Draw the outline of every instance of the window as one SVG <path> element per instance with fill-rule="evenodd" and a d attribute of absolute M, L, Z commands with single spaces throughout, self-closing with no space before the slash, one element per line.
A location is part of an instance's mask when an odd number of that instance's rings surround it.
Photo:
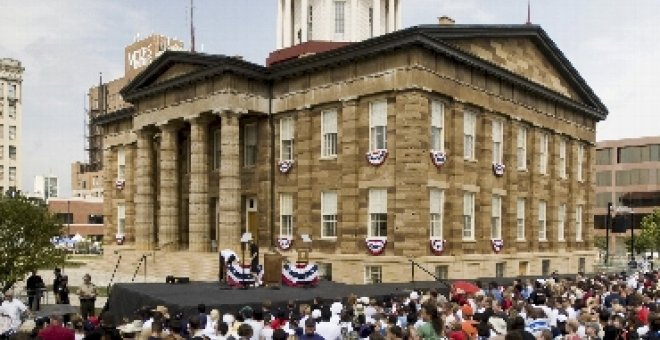
<path fill-rule="evenodd" d="M 370 150 L 387 149 L 387 101 L 381 101 L 379 102 L 372 102 L 370 106 Z"/>
<path fill-rule="evenodd" d="M 17 156 L 17 147 L 12 145 L 9 145 L 8 147 L 9 159 L 12 160 L 16 160 Z"/>
<path fill-rule="evenodd" d="M 439 101 L 433 100 L 431 106 L 431 150 L 438 151 L 444 151 L 444 132 L 443 128 L 444 124 L 444 103 Z"/>
<path fill-rule="evenodd" d="M 321 193 L 321 204 L 322 226 L 322 237 L 336 237 L 337 223 L 337 193 L 334 191 L 325 191 Z"/>
<path fill-rule="evenodd" d="M 584 257 L 580 257 L 579 259 L 578 257 L 578 272 L 580 273 L 584 273 L 586 270 L 586 260 Z"/>
<path fill-rule="evenodd" d="M 543 132 L 540 136 L 539 153 L 539 170 L 540 174 L 546 175 L 547 173 L 548 155 L 548 146 L 549 138 L 548 134 L 544 133 Z"/>
<path fill-rule="evenodd" d="M 2 165 L 0 165 L 0 180 L 3 180 L 4 178 L 4 166 Z M 4 194 L 1 189 L 0 192 L 0 196 L 2 196 Z"/>
<path fill-rule="evenodd" d="M 434 239 L 443 239 L 443 214 L 444 198 L 444 194 L 443 190 L 435 188 L 430 188 L 430 237 Z"/>
<path fill-rule="evenodd" d="M 7 98 L 11 99 L 15 99 L 16 98 L 17 86 L 15 85 L 10 85 L 7 87 L 8 93 L 8 94 Z"/>
<path fill-rule="evenodd" d="M 448 272 L 449 266 L 447 265 L 436 265 L 435 268 L 435 275 L 437 279 L 444 280 L 448 278 Z"/>
<path fill-rule="evenodd" d="M 0 159 L 1 161 L 4 157 L 4 146 L 2 145 L 0 145 Z"/>
<path fill-rule="evenodd" d="M 213 130 L 213 164 L 213 169 L 215 170 L 219 170 L 220 168 L 221 154 L 221 129 L 217 128 Z"/>
<path fill-rule="evenodd" d="M 373 37 L 374 35 L 374 16 L 373 7 L 370 7 L 368 12 L 369 28 L 369 37 Z"/>
<path fill-rule="evenodd" d="M 280 160 L 284 161 L 289 160 L 293 160 L 293 153 L 294 131 L 294 120 L 290 117 L 280 119 Z"/>
<path fill-rule="evenodd" d="M 550 265 L 551 263 L 549 259 L 544 259 L 541 261 L 542 267 L 542 276 L 549 276 L 550 274 Z"/>
<path fill-rule="evenodd" d="M 612 172 L 610 171 L 602 171 L 596 173 L 596 185 L 599 186 L 611 186 L 612 184 Z"/>
<path fill-rule="evenodd" d="M 464 115 L 464 159 L 469 160 L 475 160 L 475 153 L 474 155 L 475 148 L 476 122 L 476 114 L 472 112 L 465 112 Z"/>
<path fill-rule="evenodd" d="M 335 12 L 335 34 L 338 34 L 343 35 L 345 31 L 345 2 L 343 1 L 336 1 L 334 2 Z"/>
<path fill-rule="evenodd" d="M 332 263 L 327 263 L 317 262 L 318 270 L 318 274 L 319 278 L 323 280 L 332 281 Z"/>
<path fill-rule="evenodd" d="M 0 140 L 4 138 L 4 125 L 2 124 L 0 124 Z M 1 111 L 0 113 L 0 118 L 1 116 Z M 1 104 L 0 106 L 1 108 Z"/>
<path fill-rule="evenodd" d="M 566 204 L 560 204 L 558 210 L 557 234 L 557 236 L 558 241 L 564 241 L 565 237 L 565 228 L 566 208 Z"/>
<path fill-rule="evenodd" d="M 244 166 L 253 166 L 256 164 L 257 154 L 257 124 L 249 124 L 245 126 L 244 154 Z"/>
<path fill-rule="evenodd" d="M 612 149 L 610 148 L 606 148 L 604 149 L 600 149 L 596 150 L 596 164 L 599 165 L 608 165 L 612 164 L 612 159 L 611 155 L 612 153 Z"/>
<path fill-rule="evenodd" d="M 542 200 L 539 202 L 538 221 L 538 240 L 543 241 L 547 240 L 546 215 L 546 202 Z"/>
<path fill-rule="evenodd" d="M 117 203 L 117 234 L 120 235 L 124 235 L 125 233 L 125 206 L 123 203 L 119 203 L 118 205 Z"/>
<path fill-rule="evenodd" d="M 308 11 L 308 15 L 307 26 L 308 24 L 307 31 L 307 41 L 313 40 L 313 6 L 309 6 Z"/>
<path fill-rule="evenodd" d="M 608 204 L 608 203 L 613 202 L 612 197 L 612 193 L 610 192 L 598 192 L 600 193 L 596 193 L 595 202 L 595 208 L 606 208 Z"/>
<path fill-rule="evenodd" d="M 575 219 L 575 229 L 576 241 L 582 241 L 582 214 L 583 212 L 582 205 L 578 205 L 576 206 Z"/>
<path fill-rule="evenodd" d="M 118 166 L 117 179 L 121 180 L 125 179 L 126 161 L 125 153 L 125 149 L 120 147 L 117 151 L 117 162 Z"/>
<path fill-rule="evenodd" d="M 16 126 L 9 126 L 8 129 L 8 139 L 11 140 L 15 140 L 16 138 Z"/>
<path fill-rule="evenodd" d="M 472 192 L 464 192 L 463 209 L 464 207 L 463 216 L 464 221 L 463 226 L 462 236 L 463 240 L 474 240 L 474 229 L 475 223 L 474 219 L 475 213 L 475 194 Z"/>
<path fill-rule="evenodd" d="M 16 105 L 15 107 L 14 103 L 9 103 L 8 110 L 8 117 L 14 119 L 16 118 Z"/>
<path fill-rule="evenodd" d="M 90 214 L 92 215 L 88 215 L 88 223 L 91 224 L 103 224 L 103 215 Z"/>
<path fill-rule="evenodd" d="M 492 163 L 503 164 L 503 121 L 494 120 L 492 123 L 492 136 L 493 148 L 492 153 L 493 151 L 493 156 Z"/>
<path fill-rule="evenodd" d="M 371 237 L 387 237 L 387 189 L 369 189 L 369 228 L 368 235 Z"/>
<path fill-rule="evenodd" d="M 525 239 L 525 199 L 523 198 L 518 198 L 517 203 L 517 229 L 516 234 L 517 240 L 521 241 Z"/>
<path fill-rule="evenodd" d="M 496 263 L 496 268 L 495 266 L 496 271 L 495 275 L 497 278 L 501 278 L 504 277 L 505 272 L 506 268 L 506 263 L 502 262 L 498 263 Z"/>
<path fill-rule="evenodd" d="M 523 127 L 518 128 L 517 143 L 517 147 L 516 151 L 517 155 L 517 166 L 518 170 L 526 170 L 527 161 L 526 158 L 526 154 L 527 152 L 526 147 L 527 133 L 527 129 Z"/>
<path fill-rule="evenodd" d="M 73 222 L 73 213 L 68 213 L 64 212 L 66 213 L 55 213 L 55 216 L 58 221 L 62 224 L 72 224 Z"/>
<path fill-rule="evenodd" d="M 501 205 L 502 197 L 498 195 L 492 195 L 491 218 L 491 239 L 498 239 L 498 240 L 502 238 L 501 227 Z"/>
<path fill-rule="evenodd" d="M 561 179 L 565 179 L 567 177 L 566 174 L 566 142 L 564 139 L 560 139 L 559 152 L 558 173 L 558 175 Z"/>
<path fill-rule="evenodd" d="M 293 235 L 293 198 L 292 194 L 286 193 L 280 193 L 280 235 L 290 237 Z"/>
<path fill-rule="evenodd" d="M 577 175 L 576 173 L 577 181 L 579 182 L 583 182 L 583 173 L 584 153 L 584 147 L 582 144 L 578 144 L 577 155 L 577 162 L 576 167 Z"/>
<path fill-rule="evenodd" d="M 365 284 L 369 284 L 380 283 L 382 282 L 382 267 L 380 266 L 368 265 L 369 266 L 365 266 Z"/>
<path fill-rule="evenodd" d="M 337 110 L 326 110 L 322 112 L 322 123 L 321 127 L 322 133 L 322 157 L 333 157 L 337 155 Z"/>

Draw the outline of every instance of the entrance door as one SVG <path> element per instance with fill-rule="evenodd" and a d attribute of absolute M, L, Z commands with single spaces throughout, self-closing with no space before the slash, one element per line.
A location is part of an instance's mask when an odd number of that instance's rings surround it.
<path fill-rule="evenodd" d="M 257 207 L 256 202 L 256 198 L 250 198 L 252 197 L 246 199 L 246 231 L 252 234 L 253 243 L 258 244 L 258 235 L 259 237 L 258 228 Z"/>
<path fill-rule="evenodd" d="M 528 274 L 528 269 L 529 263 L 526 261 L 520 261 L 519 264 L 519 276 L 527 276 Z"/>

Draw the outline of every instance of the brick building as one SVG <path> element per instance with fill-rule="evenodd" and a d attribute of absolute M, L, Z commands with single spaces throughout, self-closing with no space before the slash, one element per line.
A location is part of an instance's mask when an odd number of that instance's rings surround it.
<path fill-rule="evenodd" d="M 78 234 L 85 237 L 91 237 L 99 239 L 103 238 L 103 199 L 95 198 L 84 199 L 78 198 L 67 199 L 63 198 L 50 198 L 47 203 L 49 212 L 54 215 L 62 222 L 64 235 L 72 236 Z"/>
<path fill-rule="evenodd" d="M 534 25 L 460 25 L 448 24 L 417 26 L 320 53 L 261 66 L 232 57 L 167 51 L 121 90 L 125 100 L 133 104 L 135 113 L 109 113 L 98 120 L 103 128 L 104 211 L 107 237 L 120 234 L 138 249 L 202 251 L 229 248 L 238 250 L 240 234 L 249 230 L 263 250 L 293 241 L 293 249 L 280 251 L 293 258 L 304 233 L 312 237 L 310 259 L 321 264 L 335 280 L 345 282 L 410 281 L 410 258 L 441 275 L 453 278 L 474 276 L 508 276 L 590 270 L 597 255 L 593 248 L 593 172 L 596 123 L 606 117 L 607 109 L 541 27 Z"/>

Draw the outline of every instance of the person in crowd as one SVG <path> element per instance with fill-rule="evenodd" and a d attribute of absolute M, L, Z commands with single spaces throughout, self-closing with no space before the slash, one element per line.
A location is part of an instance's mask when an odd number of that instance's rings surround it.
<path fill-rule="evenodd" d="M 62 275 L 59 282 L 58 287 L 56 294 L 57 302 L 59 304 L 70 304 L 69 293 L 68 280 L 68 276 L 66 275 Z"/>
<path fill-rule="evenodd" d="M 2 313 L 9 318 L 10 324 L 9 326 L 10 330 L 15 331 L 19 328 L 23 321 L 23 318 L 27 315 L 28 309 L 24 303 L 14 297 L 14 293 L 12 289 L 9 289 L 4 292 L 4 299 L 1 305 Z"/>
<path fill-rule="evenodd" d="M 90 274 L 85 274 L 83 277 L 83 281 L 82 285 L 78 288 L 78 293 L 80 301 L 80 312 L 83 319 L 86 319 L 90 316 L 95 316 L 95 302 L 97 295 L 97 291 L 96 286 L 92 283 Z"/>
<path fill-rule="evenodd" d="M 55 296 L 55 300 L 57 304 L 61 303 L 59 299 L 59 291 L 62 280 L 61 268 L 55 268 L 54 271 L 54 277 L 52 287 L 53 295 Z"/>
<path fill-rule="evenodd" d="M 40 311 L 40 302 L 45 286 L 44 282 L 41 276 L 38 275 L 36 270 L 33 270 L 28 278 L 26 282 L 26 288 L 28 296 L 28 307 L 33 311 Z"/>
<path fill-rule="evenodd" d="M 49 324 L 38 333 L 38 337 L 44 340 L 75 340 L 75 334 L 73 330 L 69 328 L 63 326 L 63 319 L 61 315 L 51 315 L 49 319 Z"/>
<path fill-rule="evenodd" d="M 440 339 L 444 337 L 444 327 L 443 322 L 439 315 L 437 306 L 430 303 L 428 303 L 421 306 L 421 317 L 423 324 L 417 328 L 416 332 L 420 339 L 428 339 L 435 340 Z"/>
<path fill-rule="evenodd" d="M 253 334 L 253 330 L 249 324 L 244 323 L 239 326 L 238 331 L 238 339 L 241 340 L 248 340 L 252 338 Z"/>
<path fill-rule="evenodd" d="M 259 275 L 260 270 L 259 261 L 259 246 L 255 243 L 250 243 L 249 252 L 250 250 L 250 271 L 254 279 L 255 286 L 261 286 L 261 283 Z"/>
<path fill-rule="evenodd" d="M 337 323 L 331 322 L 332 314 L 330 307 L 324 306 L 321 310 L 321 316 L 320 321 L 316 325 L 316 332 L 326 340 L 340 340 L 342 336 L 341 333 L 341 326 Z"/>
<path fill-rule="evenodd" d="M 303 335 L 298 338 L 301 340 L 324 340 L 324 338 L 316 332 L 316 322 L 314 319 L 310 318 L 305 321 L 304 327 L 304 331 Z"/>
<path fill-rule="evenodd" d="M 86 340 L 122 340 L 121 334 L 117 328 L 115 323 L 114 316 L 111 311 L 105 311 L 101 316 L 100 324 L 83 339 Z"/>

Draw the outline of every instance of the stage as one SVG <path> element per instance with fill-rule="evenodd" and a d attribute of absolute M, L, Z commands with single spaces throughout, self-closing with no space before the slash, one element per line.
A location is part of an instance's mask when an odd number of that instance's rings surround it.
<path fill-rule="evenodd" d="M 254 307 L 260 306 L 263 301 L 270 300 L 274 308 L 286 305 L 289 300 L 294 300 L 297 304 L 306 303 L 311 303 L 314 298 L 319 297 L 326 299 L 345 298 L 351 294 L 379 298 L 390 296 L 406 296 L 414 289 L 428 290 L 434 287 L 444 294 L 448 289 L 442 282 L 387 283 L 364 285 L 351 285 L 326 281 L 320 281 L 316 287 L 305 288 L 283 286 L 279 289 L 263 287 L 243 289 L 222 289 L 218 282 L 194 282 L 182 284 L 152 283 L 118 283 L 113 286 L 109 300 L 109 308 L 117 320 L 124 318 L 133 319 L 137 310 L 147 306 L 154 308 L 159 304 L 168 307 L 170 315 L 182 312 L 185 316 L 196 314 L 197 304 L 205 304 L 208 310 L 216 308 L 222 313 L 235 312 L 247 305 Z"/>

